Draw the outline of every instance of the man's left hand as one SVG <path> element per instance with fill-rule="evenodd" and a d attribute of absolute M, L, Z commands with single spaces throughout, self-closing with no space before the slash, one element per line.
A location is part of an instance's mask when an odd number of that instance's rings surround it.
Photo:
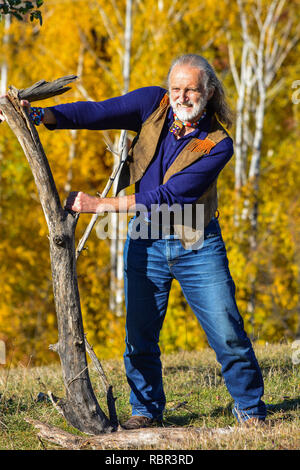
<path fill-rule="evenodd" d="M 81 192 L 71 192 L 68 197 L 65 205 L 65 209 L 73 210 L 73 212 L 84 213 L 97 213 L 97 207 L 99 204 L 99 198 L 91 196 L 85 193 Z"/>

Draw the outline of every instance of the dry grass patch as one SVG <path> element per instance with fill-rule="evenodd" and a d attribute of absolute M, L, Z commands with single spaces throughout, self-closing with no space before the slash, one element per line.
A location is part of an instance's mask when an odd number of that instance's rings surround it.
<path fill-rule="evenodd" d="M 300 366 L 293 364 L 291 359 L 292 349 L 287 345 L 254 346 L 261 367 L 265 382 L 265 400 L 269 409 L 265 428 L 246 429 L 237 425 L 231 411 L 233 403 L 224 383 L 213 351 L 208 349 L 198 352 L 183 352 L 162 357 L 164 382 L 167 402 L 163 426 L 170 431 L 161 449 L 185 449 L 190 450 L 211 449 L 220 450 L 299 449 L 300 440 L 299 431 L 300 401 L 299 397 L 300 385 Z M 38 438 L 36 430 L 24 420 L 28 418 L 38 420 L 51 426 L 55 426 L 82 437 L 82 434 L 70 427 L 47 399 L 46 394 L 50 389 L 56 396 L 64 396 L 64 390 L 61 374 L 60 366 L 58 364 L 45 367 L 33 367 L 21 365 L 15 369 L 0 368 L 0 449 L 53 449 L 57 447 Z M 113 385 L 119 419 L 122 423 L 130 415 L 129 398 L 129 388 L 127 384 L 122 360 L 103 361 L 103 366 L 110 381 Z M 172 441 L 172 427 L 202 428 L 206 430 L 186 438 L 184 443 L 178 445 Z M 102 408 L 106 412 L 105 394 L 102 390 L 100 380 L 91 365 L 90 373 L 96 395 Z"/>

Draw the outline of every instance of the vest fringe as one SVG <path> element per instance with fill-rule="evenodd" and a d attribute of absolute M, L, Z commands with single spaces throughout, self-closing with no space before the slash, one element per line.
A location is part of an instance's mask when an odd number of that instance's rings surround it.
<path fill-rule="evenodd" d="M 167 92 L 163 97 L 160 103 L 160 108 L 162 108 L 167 105 L 169 104 L 169 98 Z"/>
<path fill-rule="evenodd" d="M 210 138 L 206 138 L 203 140 L 197 139 L 197 141 L 193 140 L 191 143 L 186 146 L 186 149 L 192 152 L 202 152 L 205 154 L 209 154 L 209 153 L 216 144 L 216 143 L 209 139 Z"/>

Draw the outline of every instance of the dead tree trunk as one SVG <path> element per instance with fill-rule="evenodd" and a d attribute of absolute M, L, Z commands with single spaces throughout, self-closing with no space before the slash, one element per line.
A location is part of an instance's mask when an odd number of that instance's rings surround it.
<path fill-rule="evenodd" d="M 32 88 L 19 91 L 11 86 L 7 96 L 0 99 L 0 108 L 6 118 L 8 124 L 16 136 L 26 156 L 33 174 L 48 227 L 54 296 L 58 323 L 58 342 L 50 348 L 59 354 L 67 397 L 56 402 L 56 406 L 70 424 L 76 428 L 88 434 L 98 434 L 112 431 L 113 427 L 109 419 L 100 408 L 92 388 L 88 371 L 84 335 L 76 270 L 76 262 L 74 242 L 75 229 L 78 217 L 62 208 L 59 197 L 51 171 L 37 132 L 27 115 L 19 103 L 20 98 L 32 101 L 62 93 L 68 89 L 62 87 L 67 83 L 73 80 L 77 77 L 67 77 L 51 83 L 40 82 Z"/>

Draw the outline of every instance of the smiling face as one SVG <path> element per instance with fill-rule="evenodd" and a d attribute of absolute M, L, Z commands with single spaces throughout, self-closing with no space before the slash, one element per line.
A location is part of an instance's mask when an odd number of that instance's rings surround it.
<path fill-rule="evenodd" d="M 177 65 L 172 70 L 169 77 L 169 92 L 171 105 L 178 118 L 182 121 L 194 122 L 198 120 L 203 112 L 208 101 L 213 94 L 214 90 L 207 91 L 204 85 L 204 72 L 190 65 Z"/>

